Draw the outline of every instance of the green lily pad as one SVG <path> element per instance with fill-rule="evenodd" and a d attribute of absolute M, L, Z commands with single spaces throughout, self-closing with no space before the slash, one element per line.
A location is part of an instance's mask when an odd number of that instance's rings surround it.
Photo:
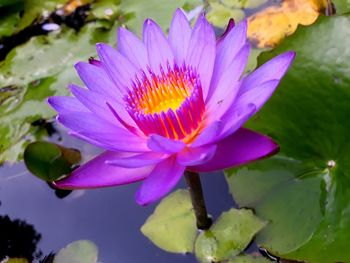
<path fill-rule="evenodd" d="M 187 190 L 177 190 L 162 200 L 152 215 L 147 220 L 141 228 L 142 233 L 152 241 L 156 245 L 162 249 L 169 252 L 180 253 L 187 253 L 193 251 L 194 242 L 197 235 L 196 221 L 189 194 Z"/>
<path fill-rule="evenodd" d="M 222 2 L 226 5 L 230 7 L 239 8 L 254 8 L 258 7 L 263 4 L 267 2 L 267 0 L 222 0 Z"/>
<path fill-rule="evenodd" d="M 168 1 L 165 3 L 158 0 L 149 0 L 147 1 L 141 0 L 125 1 L 125 0 L 121 2 L 120 9 L 122 13 L 124 13 L 127 18 L 126 24 L 128 28 L 139 35 L 141 34 L 142 30 L 142 26 L 145 19 L 151 18 L 157 22 L 164 30 L 168 29 L 173 14 L 177 8 L 185 7 L 189 8 L 198 6 L 203 3 L 199 0 L 186 0 Z"/>
<path fill-rule="evenodd" d="M 337 15 L 344 14 L 350 11 L 350 0 L 332 0 L 333 4 L 335 5 L 336 11 Z"/>
<path fill-rule="evenodd" d="M 24 2 L 24 11 L 20 21 L 19 22 L 18 27 L 18 31 L 19 31 L 25 28 L 34 22 L 34 21 L 42 16 L 46 15 L 47 16 L 53 11 L 57 8 L 57 6 L 65 4 L 69 0 L 27 0 L 25 1 Z"/>
<path fill-rule="evenodd" d="M 24 161 L 28 170 L 33 174 L 42 179 L 50 182 L 56 180 L 64 175 L 69 174 L 72 170 L 72 166 L 80 162 L 81 158 L 80 152 L 78 150 L 67 148 L 48 142 L 35 142 L 28 145 L 24 153 Z"/>
<path fill-rule="evenodd" d="M 245 15 L 244 11 L 240 9 L 228 7 L 220 3 L 216 2 L 211 2 L 210 5 L 210 10 L 207 15 L 207 18 L 209 22 L 218 27 L 219 27 L 223 28 L 227 26 L 229 20 L 232 18 L 237 22 L 243 19 Z"/>
<path fill-rule="evenodd" d="M 246 255 L 240 255 L 229 261 L 226 263 L 272 263 L 269 260 L 260 256 Z"/>
<path fill-rule="evenodd" d="M 79 60 L 86 61 L 91 56 L 96 56 L 95 43 L 100 42 L 115 43 L 115 29 L 106 29 L 97 23 L 89 23 L 77 33 L 73 30 L 63 28 L 61 32 L 33 38 L 25 44 L 14 49 L 8 54 L 4 62 L 0 63 L 0 163 L 5 161 L 14 162 L 22 156 L 23 149 L 29 142 L 39 138 L 42 133 L 35 127 L 31 123 L 41 118 L 52 118 L 56 113 L 50 108 L 46 102 L 46 98 L 53 95 L 68 95 L 69 93 L 66 87 L 69 83 L 81 83 L 74 69 L 73 65 Z"/>
<path fill-rule="evenodd" d="M 97 263 L 98 259 L 98 249 L 94 243 L 90 241 L 86 240 L 79 240 L 69 244 L 64 248 L 60 250 L 54 258 L 53 263 Z"/>
<path fill-rule="evenodd" d="M 269 221 L 268 225 L 257 237 L 257 242 L 271 252 L 284 258 L 317 263 L 330 262 L 350 262 L 350 251 L 346 248 L 350 237 L 350 125 L 349 119 L 350 113 L 350 49 L 348 44 L 350 40 L 350 16 L 322 17 L 311 27 L 300 27 L 295 34 L 287 39 L 277 49 L 260 55 L 260 63 L 280 53 L 293 49 L 297 52 L 296 60 L 270 101 L 265 105 L 261 111 L 247 126 L 273 137 L 281 145 L 281 153 L 285 159 L 266 160 L 242 169 L 228 171 L 231 190 L 238 203 L 243 206 L 254 208 L 258 216 Z"/>
<path fill-rule="evenodd" d="M 212 226 L 208 230 L 201 232 L 196 241 L 195 246 L 195 253 L 198 259 L 203 263 L 220 262 L 231 258 L 239 254 L 246 248 L 253 238 L 265 225 L 265 223 L 255 216 L 251 210 L 243 209 L 240 210 L 236 209 L 231 209 L 230 211 L 224 212 Z"/>
<path fill-rule="evenodd" d="M 18 24 L 20 18 L 19 13 L 13 13 L 8 15 L 7 15 L 0 18 L 0 25 L 1 23 L 0 32 L 0 38 L 9 36 L 15 32 L 17 24 Z"/>
<path fill-rule="evenodd" d="M 94 18 L 110 20 L 114 20 L 119 12 L 121 0 L 97 0 L 99 1 L 94 1 L 91 5 L 91 12 Z"/>

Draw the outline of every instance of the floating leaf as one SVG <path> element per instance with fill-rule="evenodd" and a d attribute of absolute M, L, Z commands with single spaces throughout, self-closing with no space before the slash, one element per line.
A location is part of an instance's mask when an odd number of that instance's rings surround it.
<path fill-rule="evenodd" d="M 167 1 L 166 4 L 163 1 L 162 3 L 157 0 L 147 0 L 149 1 L 142 0 L 124 1 L 121 2 L 120 8 L 121 12 L 127 16 L 127 26 L 134 32 L 140 35 L 141 33 L 143 23 L 145 19 L 150 18 L 154 19 L 164 30 L 168 29 L 166 27 L 169 25 L 173 14 L 177 8 L 185 6 L 191 6 L 195 7 L 202 3 L 200 0 L 187 0 Z"/>
<path fill-rule="evenodd" d="M 115 18 L 119 11 L 119 7 L 121 0 L 98 0 L 100 1 L 96 1 L 91 4 L 91 12 L 94 17 L 100 19 L 105 19 L 110 20 Z"/>
<path fill-rule="evenodd" d="M 242 252 L 248 245 L 257 232 L 259 232 L 265 225 L 265 223 L 255 216 L 251 210 L 243 209 L 240 210 L 232 209 L 227 212 L 222 213 L 222 214 L 215 223 L 211 226 L 209 230 L 203 231 L 198 237 L 195 244 L 195 253 L 197 257 L 201 262 L 206 263 L 217 262 L 227 260 Z"/>
<path fill-rule="evenodd" d="M 192 252 L 194 243 L 197 233 L 196 221 L 191 202 L 189 194 L 187 190 L 178 190 L 162 200 L 161 202 L 157 207 L 155 211 L 147 220 L 141 229 L 142 233 L 146 236 L 156 245 L 162 249 L 170 252 L 179 253 L 185 253 Z"/>
<path fill-rule="evenodd" d="M 343 14 L 344 14 L 350 11 L 350 0 L 332 0 L 332 2 L 333 2 L 335 6 L 336 12 L 338 15 Z"/>
<path fill-rule="evenodd" d="M 321 208 L 318 204 L 322 195 L 322 178 L 328 174 L 326 171 L 316 171 L 310 167 L 303 166 L 300 162 L 291 159 L 275 157 L 271 159 L 254 164 L 242 169 L 227 171 L 229 185 L 232 193 L 236 201 L 243 207 L 253 207 L 259 216 L 270 222 L 258 235 L 256 241 L 265 247 L 274 249 L 272 251 L 278 250 L 283 255 L 295 250 L 310 239 L 312 235 L 317 228 L 322 219 L 322 213 Z"/>
<path fill-rule="evenodd" d="M 276 93 L 253 120 L 247 126 L 269 135 L 281 145 L 281 153 L 290 158 L 279 160 L 266 160 L 239 170 L 228 172 L 233 175 L 229 178 L 234 196 L 240 205 L 254 208 L 258 216 L 270 222 L 266 228 L 257 236 L 257 242 L 274 254 L 284 258 L 317 263 L 340 262 L 350 262 L 350 252 L 347 247 L 350 236 L 350 124 L 349 120 L 350 112 L 350 54 L 349 50 L 350 34 L 350 16 L 321 17 L 313 26 L 298 29 L 296 33 L 272 52 L 265 53 L 260 57 L 264 61 L 287 50 L 295 50 L 297 54 L 295 62 L 280 85 Z"/>
<path fill-rule="evenodd" d="M 266 47 L 274 47 L 283 39 L 287 36 L 293 34 L 297 28 L 299 24 L 304 25 L 309 25 L 314 23 L 318 17 L 322 9 L 326 8 L 326 0 L 285 0 L 279 5 L 268 7 L 248 18 L 248 36 L 251 42 L 255 43 L 257 47 L 261 48 Z"/>
<path fill-rule="evenodd" d="M 239 256 L 238 256 L 233 259 L 228 261 L 227 263 L 272 263 L 269 260 L 260 256 L 246 255 L 241 255 Z"/>
<path fill-rule="evenodd" d="M 224 4 L 230 7 L 237 8 L 256 8 L 263 4 L 267 2 L 267 0 L 221 0 Z"/>
<path fill-rule="evenodd" d="M 19 15 L 19 13 L 12 13 L 14 14 L 9 14 L 5 16 L 0 17 L 0 26 L 1 24 L 0 31 L 0 38 L 9 36 L 15 32 L 16 28 L 17 25 L 20 18 Z"/>
<path fill-rule="evenodd" d="M 4 261 L 6 263 L 29 263 L 29 261 L 27 259 L 23 258 L 10 258 Z"/>
<path fill-rule="evenodd" d="M 235 8 L 230 8 L 224 5 L 217 2 L 211 2 L 210 5 L 210 10 L 207 15 L 207 18 L 209 22 L 218 27 L 225 27 L 230 19 L 231 18 L 233 18 L 236 22 L 241 20 L 244 18 L 245 14 L 243 10 Z"/>
<path fill-rule="evenodd" d="M 102 42 L 114 43 L 115 32 L 114 29 L 106 30 L 96 23 L 90 23 L 82 28 L 78 34 L 73 30 L 65 28 L 59 33 L 51 33 L 47 36 L 41 36 L 33 38 L 25 44 L 14 49 L 7 55 L 6 60 L 0 66 L 0 163 L 5 161 L 13 162 L 20 158 L 24 147 L 29 142 L 38 138 L 38 128 L 31 125 L 31 123 L 41 118 L 51 118 L 56 113 L 46 104 L 46 98 L 53 95 L 67 95 L 69 91 L 65 88 L 69 83 L 73 82 L 78 84 L 80 81 L 73 67 L 76 62 L 80 60 L 86 61 L 90 56 L 95 56 L 95 42 Z"/>
<path fill-rule="evenodd" d="M 23 29 L 28 26 L 38 18 L 44 15 L 48 15 L 53 11 L 55 10 L 58 5 L 61 5 L 69 1 L 67 0 L 28 0 L 24 1 L 24 12 L 18 25 L 18 29 L 19 31 Z"/>
<path fill-rule="evenodd" d="M 72 170 L 72 166 L 77 163 L 81 160 L 81 156 L 79 151 L 72 149 L 65 148 L 56 144 L 51 143 L 47 142 L 35 142 L 28 145 L 24 153 L 24 159 L 27 169 L 33 174 L 44 180 L 48 181 L 52 181 L 56 180 L 62 176 L 71 172 Z"/>
<path fill-rule="evenodd" d="M 69 244 L 64 248 L 60 250 L 54 258 L 53 263 L 97 263 L 98 257 L 98 250 L 96 246 L 93 242 L 86 240 L 78 240 L 80 241 L 76 241 Z"/>

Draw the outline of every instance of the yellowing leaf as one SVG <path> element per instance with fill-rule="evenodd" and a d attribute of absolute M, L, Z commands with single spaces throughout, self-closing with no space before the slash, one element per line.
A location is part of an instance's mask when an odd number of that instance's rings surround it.
<path fill-rule="evenodd" d="M 29 263 L 27 259 L 25 258 L 10 258 L 6 261 L 3 262 L 10 263 Z"/>
<path fill-rule="evenodd" d="M 255 14 L 248 18 L 248 36 L 251 41 L 256 44 L 256 46 L 260 48 L 267 47 L 274 47 L 285 37 L 294 33 L 298 25 L 309 25 L 314 23 L 317 19 L 321 10 L 325 9 L 327 5 L 327 0 L 285 0 L 279 5 L 269 7 Z"/>

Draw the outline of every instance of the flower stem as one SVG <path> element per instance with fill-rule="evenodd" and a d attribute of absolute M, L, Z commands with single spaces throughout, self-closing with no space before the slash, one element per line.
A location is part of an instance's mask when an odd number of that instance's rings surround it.
<path fill-rule="evenodd" d="M 207 210 L 205 204 L 200 178 L 198 173 L 186 170 L 185 173 L 185 178 L 190 194 L 192 203 L 196 218 L 197 224 L 197 228 L 200 229 L 204 230 L 209 228 L 212 222 L 210 218 L 208 217 Z"/>

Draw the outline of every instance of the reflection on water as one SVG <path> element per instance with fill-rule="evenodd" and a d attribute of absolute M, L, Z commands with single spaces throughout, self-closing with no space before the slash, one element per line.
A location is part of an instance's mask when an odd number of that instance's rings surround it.
<path fill-rule="evenodd" d="M 74 191 L 63 199 L 57 198 L 54 191 L 44 182 L 29 174 L 22 163 L 11 167 L 0 167 L 0 199 L 3 203 L 0 207 L 0 215 L 7 215 L 11 218 L 19 218 L 33 224 L 35 228 L 42 236 L 40 241 L 37 245 L 37 251 L 41 250 L 44 255 L 57 251 L 71 242 L 80 239 L 87 239 L 92 241 L 98 246 L 100 254 L 99 261 L 106 263 L 121 262 L 125 263 L 144 262 L 165 262 L 169 263 L 188 262 L 196 262 L 193 255 L 180 255 L 167 253 L 154 246 L 139 230 L 141 226 L 154 209 L 155 205 L 144 207 L 138 206 L 134 200 L 134 194 L 139 184 L 133 184 L 124 186 L 84 191 Z M 215 218 L 223 211 L 229 209 L 233 204 L 224 176 L 220 173 L 213 173 L 202 176 L 203 184 L 209 211 Z M 186 187 L 183 180 L 178 187 L 182 188 Z M 0 231 L 1 239 L 3 236 L 2 231 Z M 67 146 L 76 146 L 74 143 Z"/>
<path fill-rule="evenodd" d="M 8 216 L 0 216 L 0 262 L 6 258 L 24 258 L 31 262 L 35 259 L 39 259 L 42 253 L 37 247 L 38 242 L 41 240 L 41 235 L 37 233 L 33 226 L 29 224 L 22 220 L 17 219 L 13 220 Z"/>

